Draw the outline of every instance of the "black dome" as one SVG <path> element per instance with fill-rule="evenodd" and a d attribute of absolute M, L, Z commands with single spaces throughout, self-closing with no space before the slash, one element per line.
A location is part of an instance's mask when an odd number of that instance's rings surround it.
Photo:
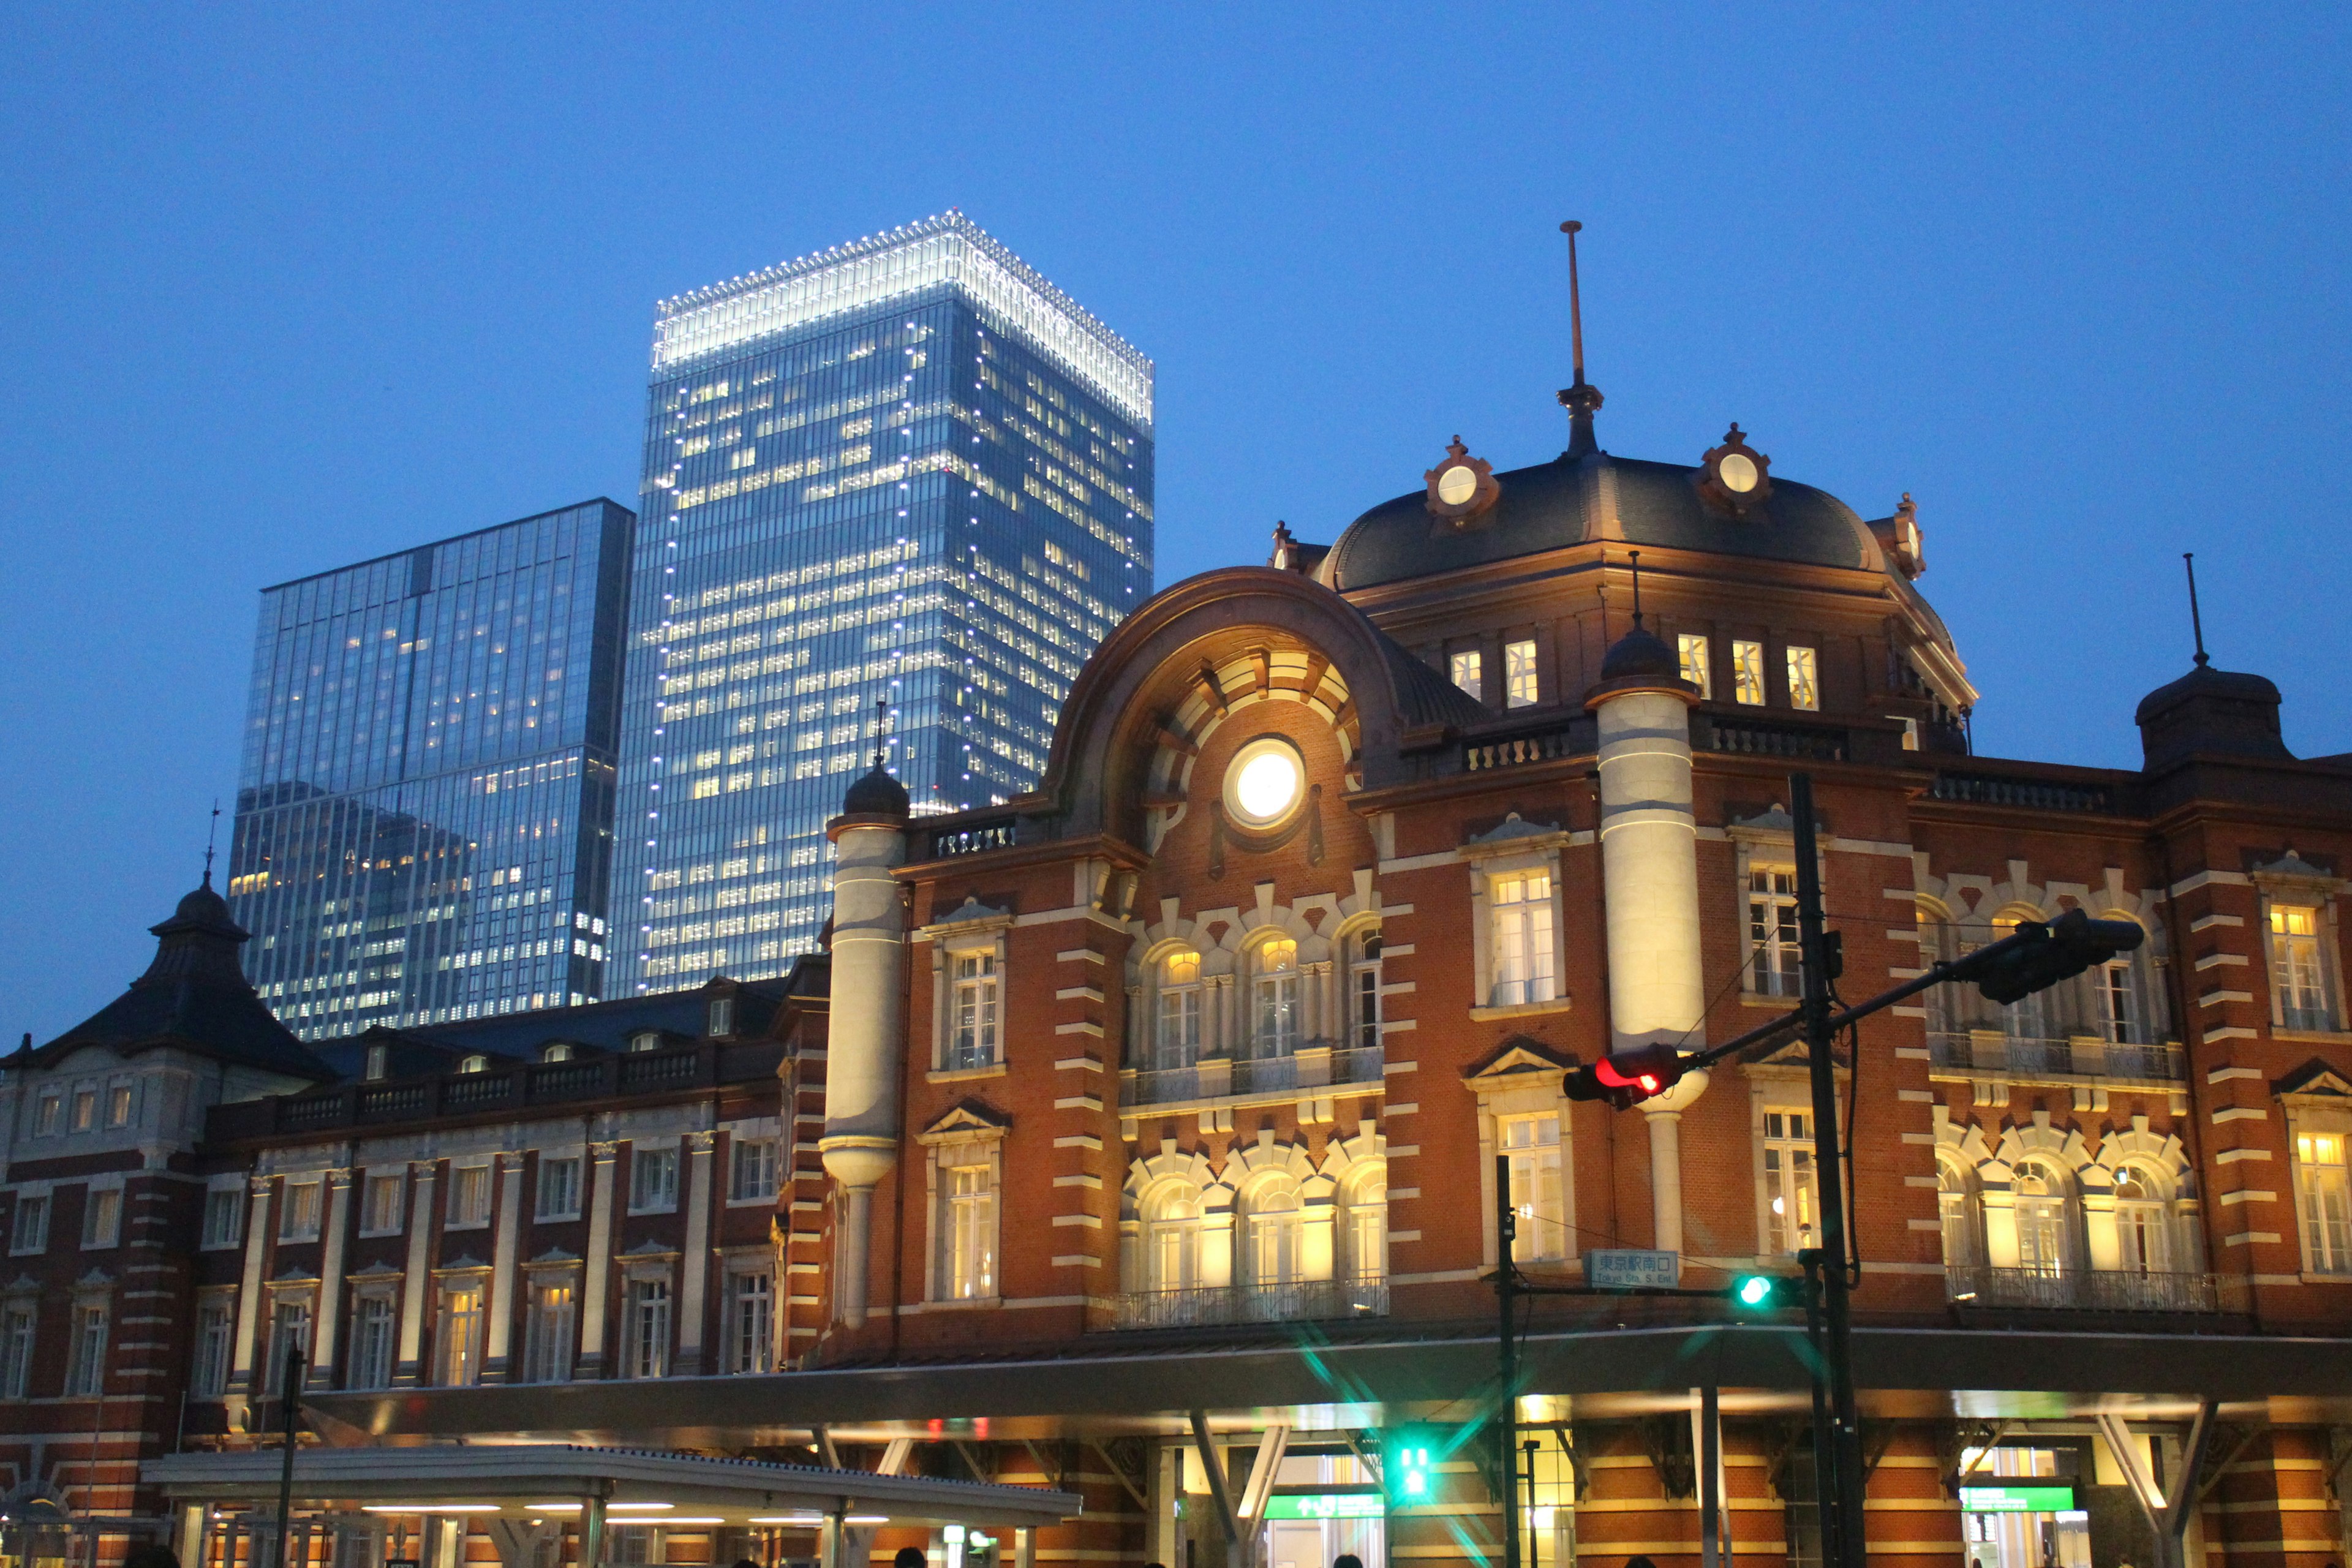
<path fill-rule="evenodd" d="M 853 783 L 846 794 L 842 809 L 845 816 L 883 816 L 906 819 L 909 814 L 909 796 L 906 788 L 877 762 L 870 771 Z"/>
<path fill-rule="evenodd" d="M 1605 538 L 1625 543 L 1861 570 L 1884 570 L 1884 555 L 1864 520 L 1828 492 L 1774 475 L 1769 497 L 1742 519 L 1716 510 L 1700 497 L 1696 467 L 1599 455 L 1560 459 L 1495 475 L 1500 491 L 1492 507 L 1465 528 L 1446 528 L 1431 516 L 1422 489 L 1368 510 L 1343 531 L 1322 569 L 1324 580 L 1344 592 L 1528 555 Z"/>
<path fill-rule="evenodd" d="M 200 887 L 184 896 L 175 907 L 173 921 L 217 926 L 235 926 L 226 901 L 212 889 L 208 878 Z"/>
<path fill-rule="evenodd" d="M 1679 660 L 1676 654 L 1645 626 L 1638 623 L 1605 652 L 1600 677 L 1605 682 L 1627 679 L 1659 677 L 1679 679 Z"/>

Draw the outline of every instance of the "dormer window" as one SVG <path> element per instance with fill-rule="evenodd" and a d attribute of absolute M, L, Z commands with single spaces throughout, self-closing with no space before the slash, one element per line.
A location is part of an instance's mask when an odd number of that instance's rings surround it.
<path fill-rule="evenodd" d="M 369 1081 L 383 1080 L 388 1074 L 388 1046 L 377 1044 L 366 1047 L 363 1072 L 364 1079 Z"/>
<path fill-rule="evenodd" d="M 489 1058 L 485 1054 L 471 1054 L 462 1058 L 458 1067 L 458 1072 L 465 1074 L 475 1074 L 486 1071 L 489 1064 Z"/>
<path fill-rule="evenodd" d="M 557 1063 L 572 1060 L 574 1049 L 569 1043 L 556 1042 L 545 1046 L 541 1052 L 541 1061 L 549 1063 Z"/>
<path fill-rule="evenodd" d="M 733 998 L 727 996 L 712 998 L 709 1005 L 706 1034 L 714 1038 L 726 1037 L 734 1033 L 733 1016 Z"/>
<path fill-rule="evenodd" d="M 628 1047 L 631 1052 L 640 1053 L 653 1051 L 660 1047 L 661 1037 L 657 1031 L 647 1030 L 638 1032 L 629 1037 Z"/>

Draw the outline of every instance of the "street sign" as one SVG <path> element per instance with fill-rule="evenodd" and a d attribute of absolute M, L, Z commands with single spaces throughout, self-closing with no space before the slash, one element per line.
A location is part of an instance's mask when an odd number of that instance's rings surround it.
<path fill-rule="evenodd" d="M 1314 1521 L 1339 1519 L 1381 1518 L 1384 1512 L 1384 1500 L 1378 1492 L 1275 1495 L 1268 1500 L 1265 1517 L 1269 1520 Z"/>
<path fill-rule="evenodd" d="M 1630 1290 L 1651 1289 L 1673 1289 L 1679 1287 L 1680 1261 L 1679 1252 L 1650 1249 L 1598 1249 L 1583 1253 L 1587 1286 L 1596 1289 Z"/>
<path fill-rule="evenodd" d="M 1961 1509 L 1968 1512 L 2065 1512 L 2076 1510 L 2074 1490 L 2071 1485 L 2005 1485 L 1963 1486 L 1960 1489 Z"/>

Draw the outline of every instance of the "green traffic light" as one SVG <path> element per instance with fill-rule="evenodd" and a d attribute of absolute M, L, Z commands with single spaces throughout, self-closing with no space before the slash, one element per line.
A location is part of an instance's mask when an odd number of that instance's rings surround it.
<path fill-rule="evenodd" d="M 1768 1276 L 1757 1275 L 1744 1278 L 1738 1283 L 1735 1300 L 1742 1306 L 1754 1308 L 1769 1304 L 1774 1293 L 1774 1281 Z"/>

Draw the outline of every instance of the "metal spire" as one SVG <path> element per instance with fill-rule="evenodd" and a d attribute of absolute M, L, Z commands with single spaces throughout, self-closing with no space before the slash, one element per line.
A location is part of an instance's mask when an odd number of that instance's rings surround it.
<path fill-rule="evenodd" d="M 1577 459 L 1599 451 L 1593 431 L 1593 416 L 1604 402 L 1601 391 L 1585 381 L 1580 314 L 1580 293 L 1576 239 L 1583 226 L 1579 220 L 1567 220 L 1559 226 L 1569 237 L 1573 366 L 1573 384 L 1557 394 L 1559 403 L 1571 413 L 1571 439 L 1565 457 Z"/>
<path fill-rule="evenodd" d="M 887 752 L 887 731 L 888 712 L 888 696 L 885 694 L 877 698 L 877 713 L 876 747 L 874 756 L 874 767 L 878 770 L 883 768 Z"/>
<path fill-rule="evenodd" d="M 1632 576 L 1633 607 L 1633 620 L 1635 629 L 1641 629 L 1643 623 L 1643 613 L 1641 608 L 1640 593 L 1639 550 L 1629 551 Z"/>
<path fill-rule="evenodd" d="M 2194 663 L 2200 668 L 2210 663 L 2202 640 L 2201 621 L 2193 563 L 2193 552 L 2183 552 L 2183 559 L 2186 567 L 2195 647 Z"/>
<path fill-rule="evenodd" d="M 217 796 L 213 804 L 210 815 L 211 818 L 205 858 L 202 885 L 207 891 L 211 887 L 211 877 L 215 850 L 217 822 L 221 813 Z"/>

